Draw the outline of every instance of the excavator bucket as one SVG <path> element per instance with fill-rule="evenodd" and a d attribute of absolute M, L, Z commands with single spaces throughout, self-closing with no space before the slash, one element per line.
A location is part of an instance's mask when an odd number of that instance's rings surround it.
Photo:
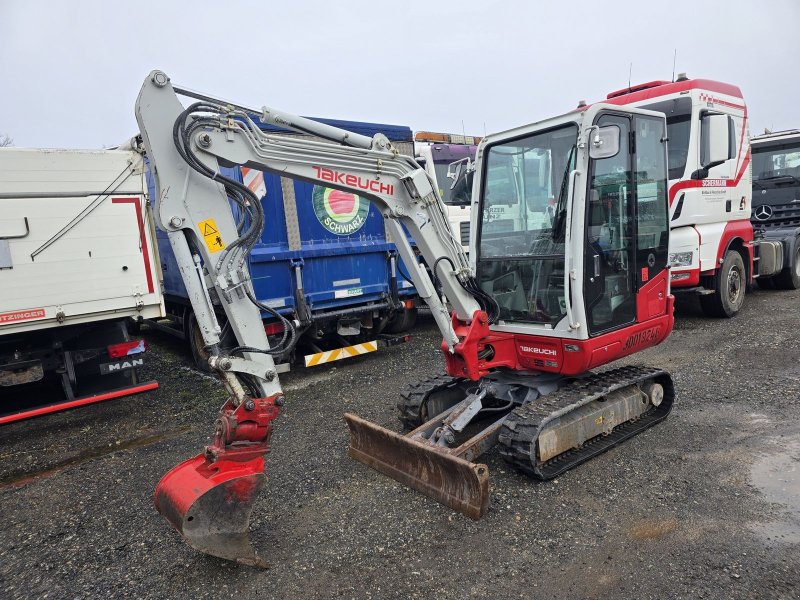
<path fill-rule="evenodd" d="M 243 461 L 223 460 L 209 461 L 203 453 L 174 467 L 160 481 L 155 490 L 155 504 L 157 509 L 183 537 L 190 546 L 204 553 L 245 564 L 265 568 L 269 565 L 257 555 L 249 540 L 249 521 L 254 503 L 265 481 L 263 455 Z"/>
<path fill-rule="evenodd" d="M 401 435 L 347 412 L 345 418 L 350 430 L 350 441 L 348 452 L 351 457 L 473 519 L 481 519 L 488 507 L 488 467 L 483 464 L 475 464 L 457 456 L 447 449 L 425 444 L 410 437 Z"/>

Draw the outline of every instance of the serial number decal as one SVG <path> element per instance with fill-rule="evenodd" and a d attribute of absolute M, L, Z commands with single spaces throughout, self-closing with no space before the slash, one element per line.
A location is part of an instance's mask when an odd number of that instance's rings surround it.
<path fill-rule="evenodd" d="M 31 309 L 19 311 L 0 313 L 0 324 L 6 324 L 16 322 L 32 320 L 43 318 L 47 315 L 44 308 L 38 308 L 36 309 Z"/>
<path fill-rule="evenodd" d="M 655 326 L 648 329 L 632 334 L 626 341 L 623 350 L 627 350 L 639 346 L 647 345 L 659 339 L 661 331 L 661 326 Z"/>

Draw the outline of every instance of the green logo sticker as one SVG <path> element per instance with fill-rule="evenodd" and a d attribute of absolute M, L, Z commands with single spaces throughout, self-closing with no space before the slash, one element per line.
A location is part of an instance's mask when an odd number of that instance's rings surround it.
<path fill-rule="evenodd" d="M 363 227 L 366 221 L 369 210 L 369 202 L 354 194 L 315 185 L 312 194 L 312 201 L 315 214 L 320 223 L 330 232 L 342 236 L 351 235 Z"/>

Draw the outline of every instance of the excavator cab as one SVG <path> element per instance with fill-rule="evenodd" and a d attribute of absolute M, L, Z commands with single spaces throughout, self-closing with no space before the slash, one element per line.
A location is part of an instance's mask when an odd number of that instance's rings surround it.
<path fill-rule="evenodd" d="M 617 330 L 653 317 L 647 309 L 637 314 L 637 293 L 647 284 L 666 272 L 669 231 L 666 200 L 666 140 L 664 119 L 655 115 L 592 108 L 595 114 L 589 127 L 580 132 L 578 122 L 570 121 L 501 140 L 491 135 L 483 150 L 472 252 L 478 279 L 483 290 L 494 297 L 500 309 L 498 326 L 521 327 L 547 337 L 591 337 Z M 664 276 L 659 289 L 666 304 L 669 284 Z M 573 323 L 586 323 L 584 328 L 570 328 Z M 572 263 L 568 273 L 564 266 L 567 259 Z"/>

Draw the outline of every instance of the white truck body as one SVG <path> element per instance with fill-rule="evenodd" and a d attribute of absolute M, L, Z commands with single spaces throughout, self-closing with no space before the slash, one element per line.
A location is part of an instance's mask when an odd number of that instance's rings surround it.
<path fill-rule="evenodd" d="M 454 182 L 446 176 L 448 167 L 450 163 L 467 158 L 474 160 L 476 151 L 480 138 L 455 134 L 449 134 L 425 132 L 419 132 L 415 135 L 414 150 L 414 155 L 422 164 L 428 174 L 433 180 L 445 204 L 448 219 L 452 229 L 458 237 L 465 251 L 469 250 L 471 204 L 467 201 L 460 201 L 452 197 L 451 187 Z"/>
<path fill-rule="evenodd" d="M 133 150 L 53 150 L 0 148 L 0 321 L 0 336 L 123 317 L 157 318 L 165 314 L 152 226 L 147 209 L 146 187 L 142 156 Z"/>

